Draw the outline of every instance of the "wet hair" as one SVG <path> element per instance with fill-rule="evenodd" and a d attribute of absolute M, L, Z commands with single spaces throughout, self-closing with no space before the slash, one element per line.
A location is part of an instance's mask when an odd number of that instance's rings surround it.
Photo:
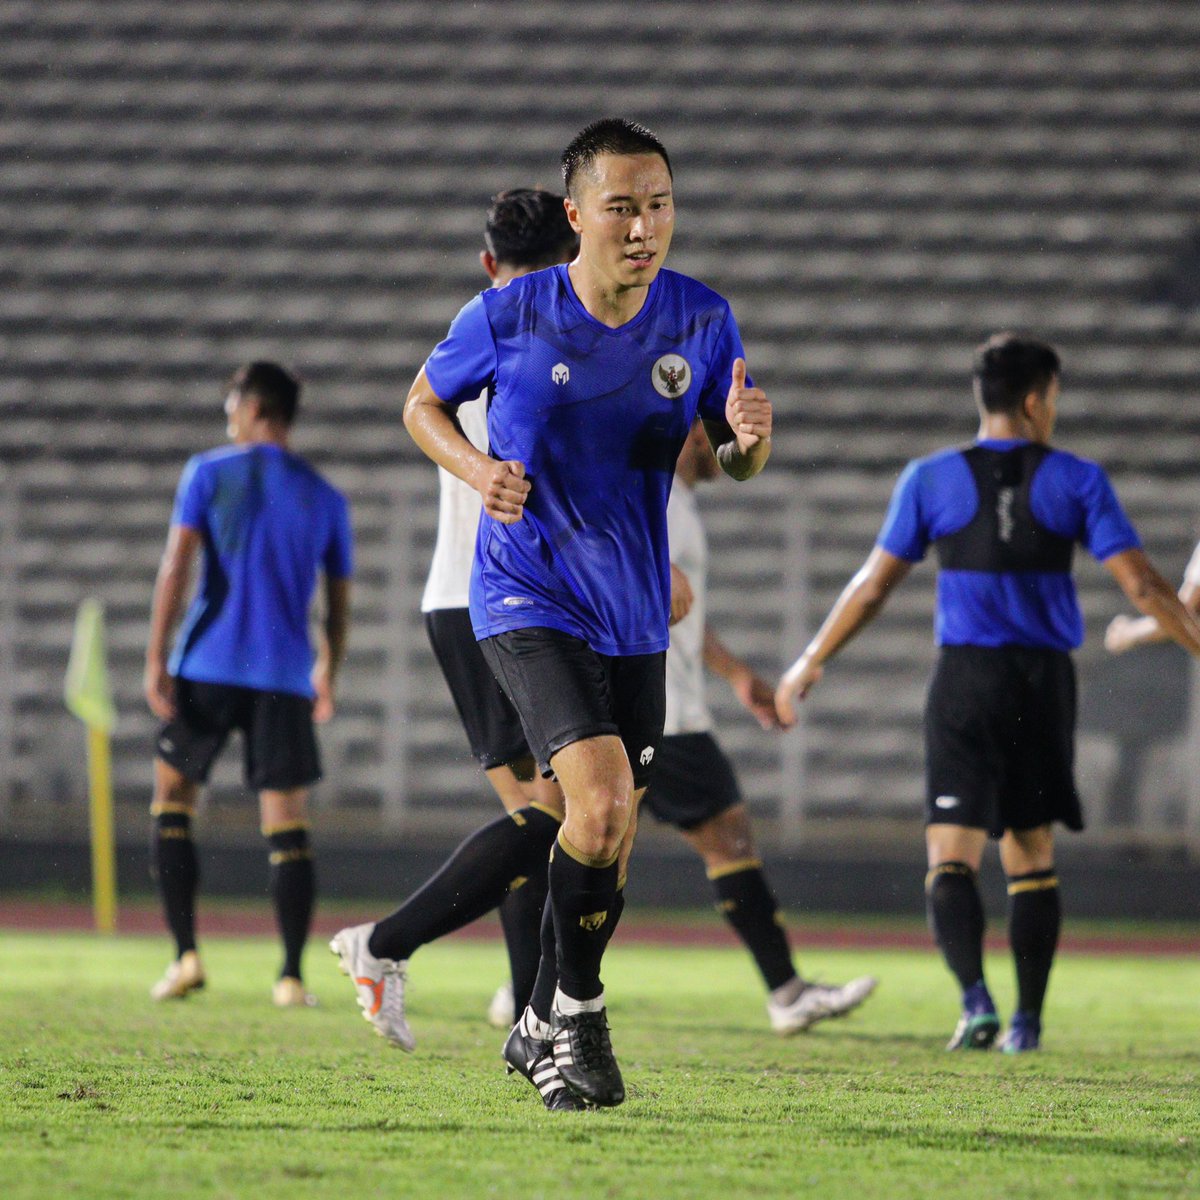
<path fill-rule="evenodd" d="M 551 266 L 573 257 L 578 250 L 578 237 L 570 225 L 565 212 L 562 196 L 540 189 L 517 188 L 501 192 L 492 198 L 484 231 L 485 245 L 497 262 L 511 266 L 535 270 Z"/>
<path fill-rule="evenodd" d="M 608 117 L 592 122 L 577 134 L 562 153 L 561 162 L 564 185 L 568 195 L 574 195 L 575 182 L 579 174 L 588 170 L 598 156 L 605 154 L 629 155 L 656 154 L 662 158 L 669 174 L 672 175 L 669 157 L 661 141 L 645 126 L 624 118 Z"/>
<path fill-rule="evenodd" d="M 297 379 L 281 366 L 270 361 L 254 361 L 238 369 L 230 379 L 229 390 L 242 398 L 253 396 L 257 402 L 259 418 L 274 421 L 289 426 L 294 422 L 299 405 L 301 386 Z"/>
<path fill-rule="evenodd" d="M 973 371 L 977 397 L 984 410 L 991 413 L 1011 413 L 1019 409 L 1026 395 L 1032 392 L 1044 395 L 1052 380 L 1059 376 L 1061 367 L 1059 355 L 1049 344 L 1036 339 L 1005 332 L 993 335 L 975 351 Z"/>

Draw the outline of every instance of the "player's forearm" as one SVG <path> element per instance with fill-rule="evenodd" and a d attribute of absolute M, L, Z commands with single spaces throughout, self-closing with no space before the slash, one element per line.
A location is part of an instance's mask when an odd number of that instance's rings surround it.
<path fill-rule="evenodd" d="M 730 651 L 720 639 L 710 625 L 706 624 L 704 629 L 703 660 L 705 667 L 723 679 L 731 683 L 735 680 L 750 674 L 750 666 Z"/>
<path fill-rule="evenodd" d="M 770 438 L 762 438 L 747 449 L 743 449 L 736 438 L 719 446 L 716 452 L 717 459 L 724 473 L 736 480 L 742 481 L 757 475 L 765 466 L 770 454 L 771 444 Z"/>
<path fill-rule="evenodd" d="M 490 469 L 492 460 L 476 448 L 463 433 L 450 408 L 431 391 L 422 370 L 406 401 L 403 416 L 405 427 L 424 454 L 459 479 L 478 490 L 483 472 Z"/>
<path fill-rule="evenodd" d="M 164 560 L 157 576 L 153 595 L 150 628 L 146 654 L 147 664 L 161 665 L 166 662 L 173 633 L 181 617 L 190 582 L 190 571 L 188 565 Z"/>
<path fill-rule="evenodd" d="M 343 579 L 329 581 L 327 585 L 326 613 L 322 629 L 322 643 L 318 650 L 318 664 L 326 670 L 331 681 L 335 680 L 345 658 L 349 626 L 349 603 L 350 581 Z"/>
<path fill-rule="evenodd" d="M 844 589 L 817 633 L 806 648 L 803 654 L 813 663 L 819 665 L 831 659 L 878 614 L 885 604 L 890 589 L 882 586 L 864 567 Z"/>
<path fill-rule="evenodd" d="M 1146 625 L 1137 630 L 1139 643 L 1156 641 L 1173 640 L 1193 655 L 1200 656 L 1200 626 L 1194 613 L 1182 603 L 1169 583 L 1154 568 L 1149 568 L 1128 593 L 1130 600 L 1148 620 Z"/>

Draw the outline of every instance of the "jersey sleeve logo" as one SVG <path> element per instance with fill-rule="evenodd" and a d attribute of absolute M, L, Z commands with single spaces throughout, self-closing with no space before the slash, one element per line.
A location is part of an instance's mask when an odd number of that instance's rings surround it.
<path fill-rule="evenodd" d="M 569 380 L 570 376 L 570 371 L 566 364 L 560 362 L 552 367 L 551 374 L 552 382 L 558 385 L 566 384 Z"/>
<path fill-rule="evenodd" d="M 651 381 L 657 393 L 666 398 L 676 398 L 686 391 L 691 381 L 691 371 L 689 365 L 684 358 L 676 354 L 668 354 L 659 358 L 654 364 L 651 371 Z"/>

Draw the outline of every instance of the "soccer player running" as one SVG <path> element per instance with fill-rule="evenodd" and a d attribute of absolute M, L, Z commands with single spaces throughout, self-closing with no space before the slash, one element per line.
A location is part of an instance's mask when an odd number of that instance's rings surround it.
<path fill-rule="evenodd" d="M 706 701 L 704 673 L 706 667 L 727 681 L 740 702 L 767 730 L 780 728 L 771 687 L 721 641 L 706 616 L 708 543 L 695 496 L 695 486 L 718 477 L 719 468 L 701 424 L 694 424 L 677 462 L 667 513 L 671 562 L 676 571 L 672 599 L 675 622 L 666 659 L 666 712 L 664 736 L 656 756 L 654 777 L 642 804 L 656 819 L 674 826 L 703 861 L 720 911 L 749 950 L 768 990 L 767 1012 L 772 1029 L 783 1036 L 797 1033 L 824 1019 L 845 1014 L 863 1002 L 877 986 L 875 978 L 864 976 L 837 987 L 805 981 L 795 970 L 787 935 L 778 920 L 778 905 L 755 847 L 748 814 L 731 764 L 712 733 L 713 721 Z"/>
<path fill-rule="evenodd" d="M 336 677 L 345 653 L 353 547 L 346 499 L 288 446 L 301 395 L 299 383 L 281 366 L 259 360 L 235 372 L 224 403 L 231 446 L 199 454 L 187 463 L 178 488 L 168 539 L 154 591 L 143 689 L 150 708 L 161 720 L 154 771 L 152 863 L 177 955 L 151 993 L 156 1000 L 183 998 L 206 983 L 196 944 L 194 913 L 199 871 L 190 827 L 199 789 L 232 730 L 242 732 L 246 783 L 259 792 L 261 828 L 269 846 L 271 890 L 285 958 L 272 995 L 276 1006 L 304 1006 L 315 1002 L 302 983 L 301 960 L 314 906 L 315 880 L 308 839 L 307 790 L 321 776 L 314 724 L 333 716 Z M 307 619 L 319 572 L 324 576 L 324 617 L 319 651 L 314 658 Z M 168 659 L 168 647 L 185 605 L 195 561 L 202 550 L 201 582 Z"/>
<path fill-rule="evenodd" d="M 962 990 L 962 1015 L 947 1049 L 987 1049 L 1001 1026 L 982 971 L 985 917 L 975 879 L 988 836 L 997 837 L 1010 900 L 1009 934 L 1017 975 L 1017 1008 L 1001 1048 L 1012 1054 L 1039 1048 L 1042 1009 L 1061 921 L 1052 827 L 1056 820 L 1077 831 L 1084 823 L 1073 775 L 1076 689 L 1071 653 L 1085 634 L 1072 575 L 1073 547 L 1079 542 L 1110 571 L 1131 603 L 1192 654 L 1200 654 L 1200 626 L 1149 561 L 1102 468 L 1050 446 L 1060 385 L 1060 360 L 1052 346 L 1006 333 L 993 336 L 975 353 L 974 390 L 981 420 L 977 442 L 913 461 L 900 476 L 876 547 L 839 597 L 815 637 L 779 682 L 776 707 L 785 726 L 796 722 L 795 705 L 821 680 L 825 665 L 878 611 L 932 543 L 939 559 L 935 627 L 939 651 L 925 710 L 929 919 L 936 941 Z"/>
<path fill-rule="evenodd" d="M 600 963 L 619 914 L 618 892 L 632 843 L 636 804 L 647 784 L 662 732 L 670 573 L 665 513 L 674 464 L 695 415 L 702 415 L 725 472 L 745 480 L 763 468 L 770 450 L 771 410 L 765 394 L 748 380 L 740 337 L 726 301 L 697 282 L 662 268 L 674 227 L 671 169 L 666 151 L 654 134 L 630 121 L 609 118 L 593 123 L 574 138 L 562 156 L 567 215 L 582 244 L 571 265 L 534 273 L 468 303 L 417 377 L 405 406 L 405 425 L 427 455 L 481 493 L 484 508 L 471 583 L 470 608 L 474 630 L 492 670 L 516 707 L 542 773 L 553 771 L 564 791 L 566 815 L 550 861 L 548 910 L 553 924 L 555 962 L 544 966 L 509 1046 L 524 1075 L 556 1070 L 578 1101 L 608 1107 L 623 1102 L 625 1088 L 609 1041 Z M 490 458 L 461 436 L 452 410 L 488 387 Z"/>
<path fill-rule="evenodd" d="M 547 858 L 562 821 L 562 798 L 556 783 L 538 776 L 519 718 L 484 659 L 474 635 L 467 606 L 470 574 L 482 506 L 479 492 L 439 466 L 439 515 L 437 539 L 422 603 L 427 631 L 473 752 L 508 813 L 473 833 L 429 880 L 386 919 L 342 929 L 329 944 L 356 985 L 364 1017 L 391 1043 L 410 1052 L 416 1043 L 402 1006 L 408 959 L 421 947 L 500 907 L 512 974 L 512 991 L 505 987 L 492 1006 L 505 1009 L 504 1028 L 511 1026 L 513 1004 L 527 1005 L 540 961 L 540 927 L 547 888 Z M 487 214 L 481 263 L 495 289 L 531 272 L 566 262 L 576 253 L 579 239 L 567 220 L 562 196 L 538 189 L 516 189 L 496 195 Z M 461 404 L 454 414 L 465 437 L 484 454 L 488 448 L 487 395 Z"/>

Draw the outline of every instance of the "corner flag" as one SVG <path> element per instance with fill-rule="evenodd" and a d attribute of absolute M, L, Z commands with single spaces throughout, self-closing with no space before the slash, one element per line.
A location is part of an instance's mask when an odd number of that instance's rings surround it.
<path fill-rule="evenodd" d="M 116 881 L 110 746 L 109 735 L 116 726 L 116 712 L 112 701 L 107 672 L 102 605 L 92 598 L 81 603 L 77 616 L 64 687 L 66 707 L 88 727 L 89 799 L 93 884 L 93 906 L 96 929 L 110 934 L 116 928 Z"/>

